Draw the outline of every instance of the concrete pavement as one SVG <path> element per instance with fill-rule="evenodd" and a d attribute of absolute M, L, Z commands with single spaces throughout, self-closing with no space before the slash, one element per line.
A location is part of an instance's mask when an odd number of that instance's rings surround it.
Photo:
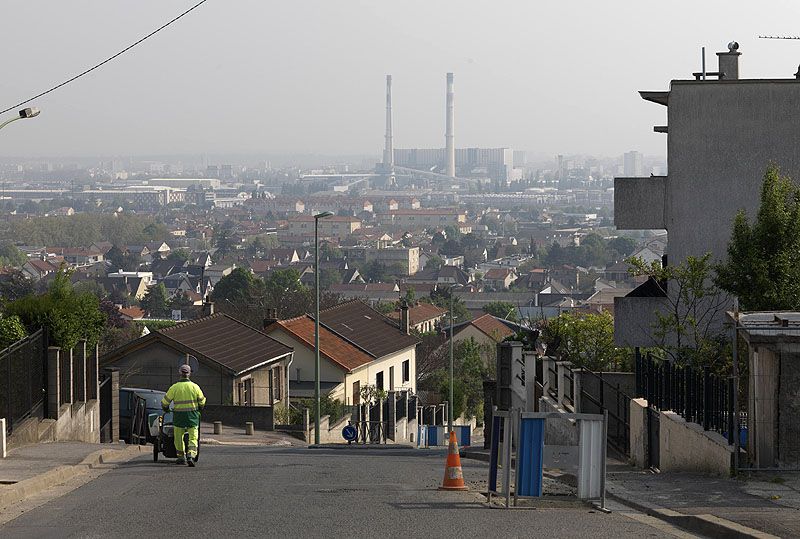
<path fill-rule="evenodd" d="M 579 503 L 564 507 L 532 510 L 503 510 L 487 508 L 477 492 L 437 492 L 444 469 L 443 454 L 404 449 L 372 451 L 368 448 L 355 448 L 351 451 L 286 447 L 232 446 L 206 446 L 197 468 L 180 467 L 143 456 L 123 464 L 53 502 L 27 512 L 0 528 L 0 537 L 140 537 L 144 534 L 175 534 L 175 522 L 180 522 L 180 534 L 192 537 L 240 536 L 245 537 L 417 536 L 434 537 L 459 535 L 519 537 L 544 536 L 602 538 L 688 536 L 659 522 L 647 522 L 647 517 L 629 512 L 603 514 Z M 474 485 L 486 478 L 486 464 L 474 461 L 463 461 L 465 479 Z"/>

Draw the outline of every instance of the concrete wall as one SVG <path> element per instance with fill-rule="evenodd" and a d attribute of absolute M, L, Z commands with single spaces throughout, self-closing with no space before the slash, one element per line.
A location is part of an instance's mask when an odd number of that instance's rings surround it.
<path fill-rule="evenodd" d="M 660 458 L 659 467 L 662 472 L 675 471 L 693 472 L 724 476 L 730 475 L 732 463 L 733 447 L 728 445 L 726 439 L 718 433 L 711 431 L 704 431 L 701 425 L 687 422 L 676 413 L 669 411 L 660 413 L 660 428 L 659 432 L 660 452 Z"/>
<path fill-rule="evenodd" d="M 652 229 L 662 229 L 666 227 L 665 222 L 666 186 L 667 178 L 663 176 L 628 178 L 614 178 L 614 218 L 616 227 L 621 230 Z M 643 211 L 646 207 L 647 211 Z"/>
<path fill-rule="evenodd" d="M 185 354 L 158 342 L 154 342 L 143 348 L 132 352 L 112 363 L 105 363 L 103 367 L 113 366 L 119 370 L 121 387 L 134 387 L 167 391 L 172 384 L 180 379 L 176 369 L 185 360 Z M 201 386 L 209 404 L 220 404 L 233 403 L 233 380 L 232 376 L 222 371 L 217 365 L 201 362 L 199 371 L 192 374 L 192 380 Z"/>
<path fill-rule="evenodd" d="M 639 346 L 644 347 L 651 347 L 657 344 L 651 330 L 658 321 L 655 312 L 663 312 L 667 307 L 667 302 L 665 298 L 653 297 L 615 297 L 614 302 L 614 338 L 616 346 L 627 347 Z"/>
<path fill-rule="evenodd" d="M 274 429 L 273 408 L 270 406 L 239 406 L 207 404 L 201 412 L 203 422 L 222 421 L 223 425 L 239 426 L 243 427 L 246 422 L 253 422 L 256 429 L 270 431 Z"/>
<path fill-rule="evenodd" d="M 640 468 L 648 468 L 647 449 L 648 440 L 647 431 L 647 401 L 641 398 L 631 399 L 630 406 L 630 414 L 629 421 L 630 429 L 629 433 L 630 439 L 630 463 Z"/>
<path fill-rule="evenodd" d="M 100 417 L 98 400 L 91 400 L 87 402 L 62 405 L 59 417 L 56 421 L 55 429 L 50 430 L 54 433 L 53 439 L 48 441 L 78 441 L 90 443 L 100 443 Z"/>
<path fill-rule="evenodd" d="M 574 420 L 547 419 L 545 423 L 545 444 L 559 446 L 578 445 L 579 441 L 579 428 Z M 557 405 L 555 401 L 549 397 L 545 396 L 539 400 L 539 412 L 548 413 L 555 412 L 563 414 L 569 413 L 564 409 Z"/>
<path fill-rule="evenodd" d="M 675 471 L 690 472 L 726 476 L 730 474 L 732 464 L 733 446 L 729 446 L 726 439 L 716 432 L 706 431 L 698 424 L 687 422 L 674 411 L 659 412 L 659 468 L 662 472 Z M 645 469 L 648 465 L 647 401 L 642 399 L 632 399 L 630 406 L 630 430 L 631 464 Z"/>

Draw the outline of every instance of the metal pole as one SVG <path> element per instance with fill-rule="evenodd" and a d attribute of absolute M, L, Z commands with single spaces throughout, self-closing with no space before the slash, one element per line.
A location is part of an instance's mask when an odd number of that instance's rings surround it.
<path fill-rule="evenodd" d="M 320 445 L 320 357 L 319 344 L 320 322 L 319 323 L 320 309 L 319 278 L 319 253 L 318 230 L 319 218 L 315 218 L 314 238 L 315 248 L 314 270 L 315 276 L 315 332 L 314 336 L 315 356 L 315 445 Z"/>
<path fill-rule="evenodd" d="M 706 80 L 706 62 L 705 47 L 702 47 L 702 80 Z"/>
<path fill-rule="evenodd" d="M 732 373 L 733 377 L 732 394 L 733 431 L 734 443 L 734 473 L 738 473 L 739 463 L 740 438 L 739 433 L 739 405 L 738 400 L 739 380 L 738 357 L 738 298 L 734 298 L 734 305 L 733 335 L 732 352 Z"/>
<path fill-rule="evenodd" d="M 450 368 L 449 372 L 450 378 L 448 409 L 448 428 L 449 432 L 453 432 L 453 413 L 454 391 L 454 354 L 453 331 L 454 316 L 453 315 L 453 290 L 450 288 L 450 341 L 449 345 L 450 351 Z"/>

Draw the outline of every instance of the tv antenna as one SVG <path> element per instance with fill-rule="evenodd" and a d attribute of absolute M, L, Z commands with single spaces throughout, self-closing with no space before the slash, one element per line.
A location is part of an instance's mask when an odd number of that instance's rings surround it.
<path fill-rule="evenodd" d="M 800 40 L 800 36 L 775 36 L 763 35 L 759 35 L 758 38 L 761 39 L 765 39 L 786 40 Z"/>

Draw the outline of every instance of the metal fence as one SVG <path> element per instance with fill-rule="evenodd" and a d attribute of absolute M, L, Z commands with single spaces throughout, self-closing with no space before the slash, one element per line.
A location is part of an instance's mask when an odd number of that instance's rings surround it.
<path fill-rule="evenodd" d="M 645 398 L 650 406 L 663 411 L 671 410 L 679 414 L 687 421 L 702 425 L 705 430 L 713 430 L 727 437 L 729 444 L 733 444 L 736 429 L 734 423 L 735 419 L 733 399 L 734 381 L 732 377 L 725 378 L 712 374 L 709 367 L 695 369 L 689 366 L 679 366 L 669 361 L 653 358 L 650 353 L 645 357 L 637 355 L 635 362 L 636 384 L 636 396 Z"/>
<path fill-rule="evenodd" d="M 7 434 L 11 434 L 15 426 L 28 417 L 44 417 L 44 410 L 47 404 L 47 339 L 45 331 L 41 329 L 28 337 L 16 343 L 0 352 L 0 374 L 0 413 L 4 414 L 7 420 Z"/>
<path fill-rule="evenodd" d="M 586 383 L 582 384 L 581 391 L 581 412 L 590 413 L 602 413 L 604 409 L 608 411 L 607 435 L 609 444 L 620 453 L 626 456 L 630 454 L 630 405 L 631 397 L 622 391 L 619 384 L 612 384 L 603 378 L 603 373 L 595 373 L 584 369 L 581 374 L 595 379 L 598 383 L 597 392 L 593 394 L 586 390 Z"/>

